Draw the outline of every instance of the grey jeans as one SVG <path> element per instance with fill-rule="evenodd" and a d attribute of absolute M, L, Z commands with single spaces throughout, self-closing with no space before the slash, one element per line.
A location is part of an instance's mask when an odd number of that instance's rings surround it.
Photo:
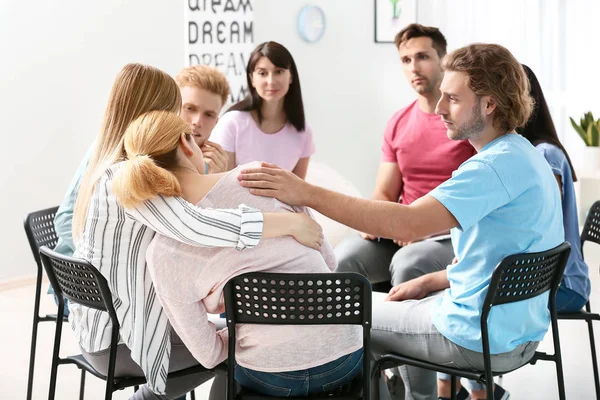
<path fill-rule="evenodd" d="M 214 400 L 221 400 L 226 398 L 226 374 L 209 371 L 168 380 L 166 388 L 166 395 L 158 395 L 152 392 L 145 384 L 129 398 L 131 400 L 171 400 L 182 396 L 215 376 L 209 399 Z M 173 330 L 171 338 L 171 352 L 169 368 L 169 373 L 198 365 L 198 361 L 194 358 L 177 334 Z M 119 344 L 117 348 L 117 354 L 115 366 L 115 377 L 128 376 L 144 376 L 142 369 L 131 359 L 129 348 L 124 344 Z M 109 349 L 91 353 L 81 349 L 83 357 L 99 372 L 106 376 L 108 371 Z M 226 324 L 222 318 L 218 321 L 211 318 L 217 325 L 218 330 Z"/>
<path fill-rule="evenodd" d="M 404 247 L 400 247 L 391 240 L 387 239 L 376 241 L 365 240 L 358 234 L 348 238 L 336 246 L 335 253 L 338 260 L 337 272 L 357 272 L 368 278 L 371 283 L 389 282 L 394 286 L 430 273 L 443 270 L 451 263 L 454 256 L 451 240 L 447 239 L 438 241 L 428 240 L 414 243 Z M 409 376 L 419 376 L 422 372 L 420 368 L 409 366 L 407 370 Z M 396 386 L 398 393 L 407 392 L 400 387 Z M 399 374 L 399 369 L 393 368 L 394 374 Z M 399 386 L 403 382 L 396 381 Z"/>
<path fill-rule="evenodd" d="M 386 295 L 379 293 L 373 293 L 373 319 L 371 335 L 372 345 L 372 350 L 376 358 L 389 352 L 397 352 L 404 355 L 451 367 L 474 370 L 484 370 L 483 354 L 457 345 L 441 334 L 431 322 L 431 308 L 441 294 L 434 295 L 421 300 L 410 300 L 399 302 L 392 302 L 384 301 Z M 406 387 L 406 400 L 437 400 L 436 372 L 420 369 L 412 369 L 402 366 L 399 370 Z M 509 371 L 526 363 L 534 354 L 539 342 L 528 342 L 519 346 L 511 352 L 491 355 L 491 362 L 493 371 Z M 386 394 L 382 398 L 390 396 Z"/>
<path fill-rule="evenodd" d="M 368 278 L 371 283 L 389 282 L 395 285 L 428 273 L 444 270 L 452 261 L 454 254 L 450 239 L 438 241 L 426 240 L 408 245 L 404 247 L 400 247 L 391 240 L 385 239 L 378 241 L 365 240 L 359 235 L 353 235 L 336 246 L 334 251 L 338 262 L 337 272 L 357 272 Z"/>

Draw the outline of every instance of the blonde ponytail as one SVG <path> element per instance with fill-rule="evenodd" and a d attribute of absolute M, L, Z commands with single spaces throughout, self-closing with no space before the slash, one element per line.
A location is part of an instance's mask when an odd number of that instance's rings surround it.
<path fill-rule="evenodd" d="M 139 64 L 127 64 L 121 70 L 113 83 L 105 113 L 103 125 L 97 138 L 94 151 L 81 182 L 74 210 L 72 231 L 75 244 L 84 229 L 89 204 L 97 181 L 105 172 L 107 168 L 124 159 L 123 136 L 125 131 L 132 121 L 144 113 L 153 110 L 162 110 L 178 112 L 181 106 L 181 98 L 180 91 L 175 82 L 167 73 L 151 66 Z"/>
<path fill-rule="evenodd" d="M 159 195 L 170 196 L 181 196 L 181 188 L 177 179 L 167 168 L 174 166 L 181 135 L 191 133 L 189 126 L 176 114 L 165 111 L 154 111 L 144 114 L 130 124 L 124 135 L 124 144 L 127 160 L 123 162 L 112 183 L 112 191 L 124 208 L 134 208 L 142 203 Z"/>
<path fill-rule="evenodd" d="M 160 167 L 148 156 L 144 155 L 140 155 L 124 162 L 113 182 L 112 187 L 113 192 L 123 207 L 128 208 L 134 208 L 145 201 L 153 198 L 159 194 L 167 196 L 177 196 L 181 195 L 181 189 L 178 181 L 172 173 Z"/>

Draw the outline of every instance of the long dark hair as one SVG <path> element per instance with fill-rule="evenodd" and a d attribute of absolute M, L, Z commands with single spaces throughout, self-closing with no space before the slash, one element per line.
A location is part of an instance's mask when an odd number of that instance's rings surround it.
<path fill-rule="evenodd" d="M 276 67 L 290 70 L 291 76 L 291 83 L 289 89 L 284 98 L 284 110 L 286 114 L 287 121 L 296 128 L 297 131 L 301 132 L 305 130 L 305 117 L 298 72 L 293 58 L 290 52 L 282 45 L 276 42 L 270 41 L 259 44 L 254 50 L 250 56 L 246 71 L 249 95 L 239 102 L 233 105 L 228 111 L 256 111 L 258 118 L 258 122 L 262 123 L 263 118 L 262 111 L 262 106 L 263 100 L 252 85 L 252 80 L 251 76 L 255 69 L 256 65 L 260 58 L 267 57 Z"/>
<path fill-rule="evenodd" d="M 531 69 L 527 66 L 522 64 L 530 83 L 530 94 L 535 101 L 534 109 L 527 123 L 522 127 L 516 129 L 518 133 L 531 142 L 535 146 L 540 143 L 549 143 L 561 149 L 565 155 L 571 169 L 573 181 L 577 181 L 577 177 L 569 156 L 566 150 L 559 140 L 551 115 L 540 84 L 537 78 Z"/>

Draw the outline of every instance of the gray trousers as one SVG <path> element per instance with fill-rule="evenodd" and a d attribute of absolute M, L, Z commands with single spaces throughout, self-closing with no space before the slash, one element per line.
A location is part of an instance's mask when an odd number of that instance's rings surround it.
<path fill-rule="evenodd" d="M 215 376 L 209 399 L 214 400 L 221 400 L 226 398 L 226 374 L 221 372 L 215 373 L 211 371 L 195 374 L 167 380 L 166 395 L 157 395 L 150 390 L 147 385 L 143 385 L 131 396 L 129 400 L 168 400 L 175 399 L 184 395 Z M 177 334 L 173 331 L 171 336 L 172 340 L 169 372 L 177 371 L 198 365 L 198 361 L 194 358 Z M 115 377 L 129 376 L 133 377 L 144 376 L 143 371 L 131 358 L 129 348 L 124 344 L 118 344 L 115 368 Z M 109 349 L 93 353 L 88 353 L 81 349 L 83 357 L 99 372 L 106 376 L 108 371 Z M 218 330 L 225 325 L 224 319 L 216 320 L 210 319 L 217 324 Z"/>
<path fill-rule="evenodd" d="M 337 272 L 357 272 L 368 278 L 371 283 L 390 282 L 393 286 L 428 273 L 444 270 L 452 261 L 454 254 L 450 239 L 438 241 L 427 240 L 408 245 L 404 247 L 400 247 L 391 240 L 372 241 L 363 239 L 360 235 L 353 235 L 336 246 L 334 251 L 338 262 Z"/>
<path fill-rule="evenodd" d="M 372 350 L 376 358 L 389 352 L 397 352 L 404 355 L 451 367 L 480 371 L 484 369 L 483 354 L 469 350 L 455 344 L 442 335 L 431 322 L 431 307 L 439 298 L 440 294 L 428 297 L 422 300 L 410 300 L 399 302 L 384 301 L 386 294 L 378 293 L 373 293 L 373 320 L 371 334 Z M 406 400 L 437 400 L 436 372 L 420 369 L 413 369 L 402 366 L 399 371 L 406 386 Z M 499 372 L 511 370 L 524 364 L 533 356 L 539 342 L 529 342 L 519 346 L 514 350 L 510 352 L 492 355 L 491 360 L 492 369 Z M 385 398 L 390 395 L 386 393 L 380 397 Z"/>
<path fill-rule="evenodd" d="M 393 286 L 421 276 L 426 274 L 443 270 L 451 263 L 454 256 L 451 240 L 447 239 L 438 241 L 427 240 L 400 247 L 391 240 L 385 239 L 378 241 L 365 240 L 358 234 L 348 238 L 336 246 L 335 251 L 338 262 L 337 272 L 357 272 L 368 278 L 371 283 L 389 282 Z M 407 373 L 403 376 L 411 376 L 418 380 L 421 374 L 429 375 L 429 372 L 413 366 L 405 367 Z M 397 385 L 394 399 L 411 398 L 407 393 L 404 397 L 402 394 L 407 392 L 406 388 L 401 388 L 401 381 L 395 381 Z M 393 369 L 394 374 L 400 374 L 399 369 Z"/>

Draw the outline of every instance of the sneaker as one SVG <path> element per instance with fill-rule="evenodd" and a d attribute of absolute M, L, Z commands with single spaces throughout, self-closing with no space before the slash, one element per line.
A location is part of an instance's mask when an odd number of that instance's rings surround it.
<path fill-rule="evenodd" d="M 457 394 L 456 399 L 459 400 L 470 400 L 471 398 L 469 392 L 463 387 L 461 387 Z M 438 400 L 450 400 L 450 398 L 438 397 Z"/>
<path fill-rule="evenodd" d="M 499 385 L 495 383 L 494 392 L 494 400 L 509 400 L 510 398 L 510 393 L 503 388 Z"/>
<path fill-rule="evenodd" d="M 456 400 L 470 400 L 471 398 L 469 392 L 463 387 L 461 387 L 461 388 L 457 394 L 456 398 L 458 399 Z"/>

